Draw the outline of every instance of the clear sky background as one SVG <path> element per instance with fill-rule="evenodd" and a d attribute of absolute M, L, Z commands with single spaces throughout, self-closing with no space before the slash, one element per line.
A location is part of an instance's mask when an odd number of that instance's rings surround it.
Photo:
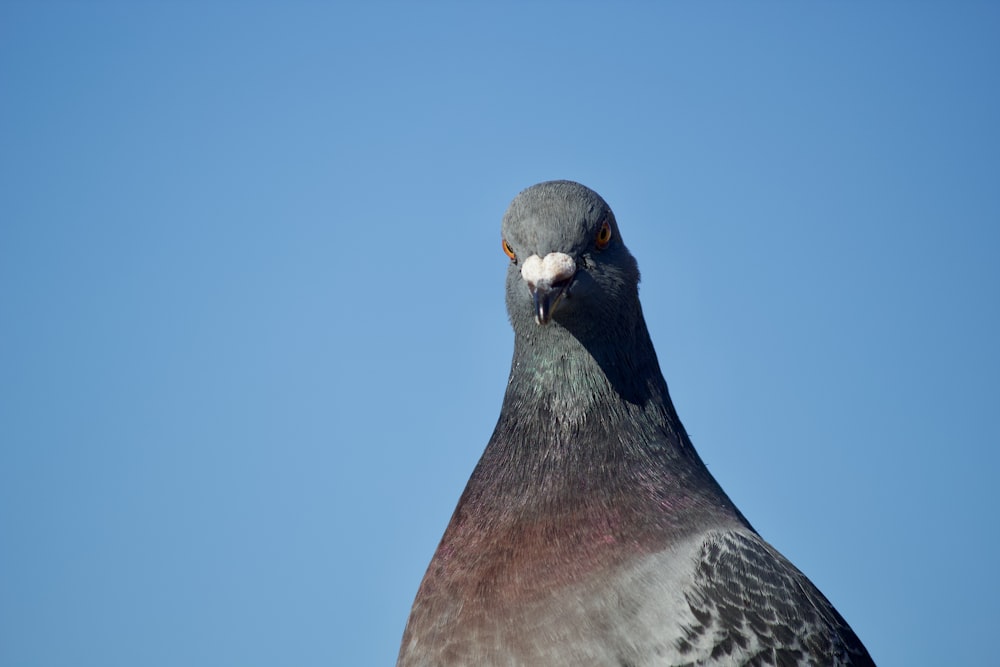
<path fill-rule="evenodd" d="M 417 585 L 498 415 L 513 344 L 503 304 L 502 212 L 518 190 L 544 179 L 577 179 L 606 197 L 643 272 L 641 295 L 650 330 L 681 417 L 706 463 L 757 529 L 809 575 L 847 618 L 881 665 L 994 664 L 1000 599 L 997 475 L 1000 461 L 1000 9 L 995 3 L 463 3 L 9 2 L 0 3 L 0 666 L 390 665 Z"/>

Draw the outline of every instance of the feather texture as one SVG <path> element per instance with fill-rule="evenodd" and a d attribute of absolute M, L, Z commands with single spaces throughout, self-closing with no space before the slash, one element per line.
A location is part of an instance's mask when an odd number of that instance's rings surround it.
<path fill-rule="evenodd" d="M 536 185 L 518 195 L 503 218 L 503 236 L 512 261 L 507 274 L 506 301 L 516 339 L 510 377 L 497 426 L 464 491 L 418 591 L 402 641 L 398 667 L 466 665 L 552 665 L 636 667 L 678 665 L 873 665 L 870 656 L 843 618 L 806 577 L 758 535 L 711 476 L 692 445 L 674 409 L 644 322 L 638 296 L 639 269 L 622 241 L 613 212 L 596 193 L 574 182 L 556 181 Z"/>

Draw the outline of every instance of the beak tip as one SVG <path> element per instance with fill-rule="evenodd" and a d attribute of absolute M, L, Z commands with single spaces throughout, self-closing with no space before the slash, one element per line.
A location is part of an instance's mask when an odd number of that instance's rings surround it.
<path fill-rule="evenodd" d="M 536 324 L 542 326 L 546 325 L 552 320 L 552 316 L 559 302 L 562 295 L 561 289 L 554 293 L 548 290 L 543 290 L 535 291 L 533 295 L 534 305 L 534 312 Z"/>

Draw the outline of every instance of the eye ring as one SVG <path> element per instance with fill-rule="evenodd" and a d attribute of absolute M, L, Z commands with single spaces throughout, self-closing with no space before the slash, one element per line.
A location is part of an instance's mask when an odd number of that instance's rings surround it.
<path fill-rule="evenodd" d="M 607 247 L 612 237 L 612 232 L 610 224 L 608 221 L 604 221 L 597 234 L 595 242 L 597 249 L 602 250 Z"/>
<path fill-rule="evenodd" d="M 512 261 L 516 263 L 517 259 L 516 253 L 514 251 L 506 240 L 507 239 L 502 239 L 502 248 L 504 252 Z"/>

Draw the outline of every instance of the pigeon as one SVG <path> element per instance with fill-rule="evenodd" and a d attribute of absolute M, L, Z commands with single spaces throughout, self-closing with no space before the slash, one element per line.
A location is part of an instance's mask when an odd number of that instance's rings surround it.
<path fill-rule="evenodd" d="M 510 375 L 496 428 L 460 499 L 417 592 L 401 643 L 397 667 L 492 666 L 874 665 L 872 658 L 846 621 L 804 574 L 759 536 L 708 471 L 678 418 L 646 327 L 638 296 L 639 271 L 606 201 L 591 189 L 571 181 L 548 181 L 525 189 L 512 201 L 502 220 L 502 248 L 510 259 L 506 277 L 506 304 L 515 339 Z"/>

